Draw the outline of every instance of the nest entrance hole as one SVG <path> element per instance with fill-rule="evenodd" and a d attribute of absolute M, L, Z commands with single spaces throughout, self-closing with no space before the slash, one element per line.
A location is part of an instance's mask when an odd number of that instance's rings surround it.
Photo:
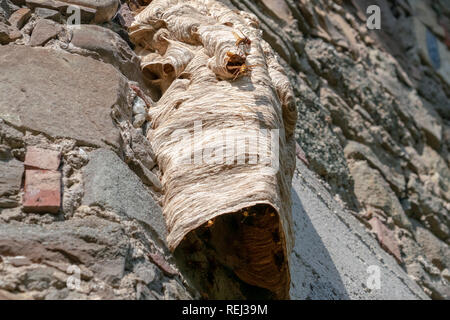
<path fill-rule="evenodd" d="M 246 58 L 240 55 L 229 52 L 227 54 L 226 70 L 231 74 L 234 75 L 238 74 L 241 67 L 245 64 Z"/>
<path fill-rule="evenodd" d="M 222 215 L 206 223 L 188 234 L 175 251 L 175 257 L 182 267 L 183 273 L 188 275 L 194 286 L 208 299 L 288 299 L 289 283 L 289 276 L 287 260 L 284 251 L 278 214 L 271 206 L 262 204 L 240 210 L 234 213 Z"/>

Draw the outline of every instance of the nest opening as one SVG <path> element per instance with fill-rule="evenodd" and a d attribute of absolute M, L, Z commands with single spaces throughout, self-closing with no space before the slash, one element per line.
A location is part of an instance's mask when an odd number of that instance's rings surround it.
<path fill-rule="evenodd" d="M 172 64 L 168 63 L 167 63 L 163 65 L 163 71 L 165 74 L 169 74 L 175 72 L 175 69 Z"/>
<path fill-rule="evenodd" d="M 229 53 L 227 55 L 227 61 L 225 66 L 227 70 L 230 74 L 235 75 L 239 72 L 240 68 L 245 64 L 246 58 L 241 56 L 241 55 Z"/>
<path fill-rule="evenodd" d="M 193 277 L 194 286 L 206 290 L 205 297 L 215 299 L 288 299 L 289 283 L 289 276 L 288 265 L 283 243 L 284 241 L 278 215 L 273 207 L 265 204 L 261 204 L 246 208 L 234 213 L 221 215 L 189 233 L 175 250 L 176 260 L 183 259 L 182 264 Z M 230 283 L 221 280 L 224 272 L 233 275 L 234 282 Z"/>
<path fill-rule="evenodd" d="M 142 72 L 144 76 L 147 80 L 156 80 L 160 79 L 159 75 L 155 72 L 151 70 L 149 69 L 151 68 L 144 68 L 142 71 Z"/>

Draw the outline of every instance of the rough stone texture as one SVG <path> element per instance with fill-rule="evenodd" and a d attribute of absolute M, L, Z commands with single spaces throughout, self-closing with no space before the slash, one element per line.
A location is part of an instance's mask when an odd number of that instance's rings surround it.
<path fill-rule="evenodd" d="M 20 8 L 13 2 L 15 1 L 11 2 L 10 0 L 4 0 L 0 1 L 0 14 L 4 14 L 6 18 L 8 18 L 12 15 L 14 11 L 18 10 Z"/>
<path fill-rule="evenodd" d="M 16 40 L 22 37 L 22 35 L 19 30 L 10 25 L 0 21 L 0 45 L 2 45 L 7 44 Z"/>
<path fill-rule="evenodd" d="M 31 10 L 27 8 L 20 8 L 20 9 L 16 11 L 12 14 L 8 20 L 10 22 L 12 26 L 16 27 L 17 29 L 21 29 L 22 27 L 30 17 L 31 15 Z"/>
<path fill-rule="evenodd" d="M 21 176 L 23 172 L 23 164 L 15 159 L 5 160 L 2 159 L 0 163 L 2 168 L 1 172 L 0 195 L 13 194 L 17 193 L 20 188 L 21 180 Z"/>
<path fill-rule="evenodd" d="M 50 20 L 42 19 L 37 22 L 35 27 L 33 30 L 30 41 L 30 46 L 41 46 L 51 39 L 57 36 L 62 30 L 61 26 Z"/>
<path fill-rule="evenodd" d="M 58 1 L 50 0 L 26 0 L 27 6 L 33 9 L 37 7 L 41 7 L 49 9 L 55 9 L 63 14 L 68 16 L 67 8 L 71 5 L 73 6 L 77 6 L 83 11 L 93 10 L 94 14 L 94 18 L 92 22 L 98 23 L 109 21 L 114 15 L 118 7 L 119 0 L 102 0 L 98 1 L 90 0 L 62 0 Z M 88 22 L 91 22 L 89 19 Z"/>
<path fill-rule="evenodd" d="M 139 61 L 136 55 L 130 48 L 127 43 L 114 32 L 108 29 L 94 25 L 83 25 L 79 26 L 73 27 L 73 35 L 70 43 L 74 46 L 97 54 L 97 55 L 101 60 L 114 66 L 130 80 L 138 81 L 142 78 L 140 68 L 138 67 Z"/>
<path fill-rule="evenodd" d="M 383 154 L 376 155 L 376 152 L 372 151 L 370 147 L 359 143 L 355 141 L 349 141 L 345 147 L 344 152 L 347 159 L 366 160 L 371 167 L 378 170 L 382 174 L 383 178 L 388 182 L 390 186 L 396 193 L 396 194 L 401 195 L 404 190 L 405 184 L 406 183 L 405 178 L 402 173 L 401 167 L 397 164 L 390 158 L 383 157 Z"/>
<path fill-rule="evenodd" d="M 24 169 L 23 164 L 15 159 L 2 159 L 0 156 L 0 208 L 9 207 L 14 207 L 18 205 L 18 200 L 16 196 L 20 190 L 23 172 Z"/>
<path fill-rule="evenodd" d="M 44 19 L 48 19 L 53 20 L 57 22 L 59 22 L 61 18 L 61 13 L 60 15 L 59 11 L 54 10 L 45 8 L 40 8 L 40 7 L 35 9 L 35 14 L 40 17 Z"/>
<path fill-rule="evenodd" d="M 119 4 L 119 0 L 61 0 L 73 5 L 78 5 L 90 8 L 97 10 L 96 11 L 94 22 L 96 23 L 100 23 L 108 21 L 113 18 L 117 10 Z"/>
<path fill-rule="evenodd" d="M 69 268 L 72 264 L 82 269 L 81 280 L 90 280 L 95 274 L 95 278 L 103 282 L 103 286 L 94 287 L 92 291 L 83 292 L 85 297 L 89 296 L 94 297 L 100 295 L 104 298 L 111 298 L 115 296 L 111 287 L 118 287 L 123 276 L 126 271 L 126 259 L 128 254 L 129 244 L 123 230 L 119 224 L 92 217 L 84 219 L 77 219 L 44 227 L 33 225 L 0 225 L 0 253 L 4 258 L 0 289 L 7 289 L 15 291 L 15 295 L 25 294 L 29 298 L 38 295 L 49 298 L 54 297 L 52 293 L 59 292 L 58 299 L 67 298 L 76 298 L 77 291 L 61 290 L 71 273 Z M 23 267 L 11 266 L 9 270 L 7 257 L 24 256 L 29 260 L 28 264 Z M 19 286 L 14 282 L 12 276 L 15 272 L 19 278 L 25 278 L 23 285 Z"/>
<path fill-rule="evenodd" d="M 393 257 L 382 250 L 375 239 L 368 234 L 358 220 L 340 206 L 331 196 L 323 185 L 306 166 L 297 161 L 297 171 L 294 175 L 292 194 L 293 198 L 293 211 L 295 223 L 296 244 L 290 258 L 291 270 L 291 299 L 427 299 L 425 293 L 408 276 L 396 262 Z M 369 275 L 368 266 L 378 266 L 380 271 L 380 289 L 369 289 L 368 284 Z"/>
<path fill-rule="evenodd" d="M 365 161 L 357 161 L 357 162 L 349 164 L 352 176 L 355 180 L 355 193 L 362 205 L 368 210 L 372 208 L 381 210 L 386 214 L 392 217 L 396 223 L 405 228 L 411 229 L 410 223 L 398 199 L 377 170 L 371 169 Z"/>
<path fill-rule="evenodd" d="M 5 172 L 14 179 L 13 183 L 8 185 L 9 194 L 20 192 L 20 184 L 24 165 L 11 157 L 15 150 L 24 149 L 23 144 L 32 142 L 42 148 L 60 148 L 62 155 L 62 181 L 65 202 L 59 215 L 23 213 L 26 208 L 25 204 L 15 203 L 14 208 L 4 208 L 3 204 L 9 198 L 0 193 L 0 298 L 5 299 L 189 299 L 200 296 L 185 283 L 161 240 L 151 228 L 130 217 L 124 217 L 122 212 L 115 213 L 112 208 L 103 209 L 98 206 L 81 206 L 81 198 L 84 192 L 82 187 L 82 169 L 88 162 L 89 147 L 77 147 L 73 140 L 64 140 L 52 141 L 41 135 L 25 134 L 0 121 L 0 144 L 1 165 L 8 165 L 7 171 L 1 170 L 1 178 Z M 131 202 L 140 203 L 142 196 L 151 198 L 149 194 L 138 188 L 132 188 L 135 192 L 127 192 L 127 199 Z M 120 185 L 115 170 L 101 171 L 101 174 L 112 174 L 111 180 L 106 176 L 96 177 Z M 124 163 L 119 163 L 124 167 L 118 170 L 126 175 L 118 178 L 127 180 L 133 174 Z M 46 174 L 50 171 L 26 170 L 30 172 Z M 80 287 L 71 287 L 79 276 Z M 45 188 L 45 183 L 39 182 L 38 187 Z M 116 161 L 121 161 L 112 151 Z M 162 211 L 157 206 L 153 212 Z M 132 181 L 140 183 L 136 177 Z M 106 152 L 101 148 L 98 153 Z M 128 188 L 133 183 L 126 183 Z M 141 203 L 141 210 L 146 205 Z"/>
<path fill-rule="evenodd" d="M 62 13 L 67 12 L 68 4 L 64 2 L 51 0 L 25 0 L 26 5 L 30 8 L 33 9 L 40 7 L 42 8 L 53 9 L 58 11 Z"/>
<path fill-rule="evenodd" d="M 442 68 L 449 65 L 442 54 L 441 68 L 435 70 L 422 33 L 427 27 L 439 43 L 449 42 L 449 11 L 445 1 L 420 0 L 427 9 L 418 11 L 409 1 L 371 0 L 338 1 L 318 0 L 221 0 L 231 8 L 254 12 L 264 32 L 264 37 L 278 53 L 294 87 L 299 117 L 296 129 L 298 170 L 292 189 L 296 244 L 291 257 L 291 298 L 296 299 L 450 299 L 449 220 L 450 182 L 450 89 L 443 76 Z M 81 26 L 73 39 L 63 33 L 46 43 L 47 49 L 0 45 L 0 299 L 189 299 L 201 296 L 186 284 L 171 255 L 167 253 L 157 229 L 162 226 L 154 213 L 160 212 L 148 190 L 129 169 L 134 170 L 143 183 L 154 184 L 144 173 L 157 172 L 151 147 L 139 130 L 129 131 L 130 125 L 116 128 L 109 114 L 113 105 L 125 106 L 126 84 L 120 72 L 131 80 L 139 82 L 138 64 L 127 46 L 113 33 L 98 26 Z M 63 198 L 60 215 L 23 213 L 21 182 L 26 149 L 30 144 L 61 151 Z M 32 17 L 20 32 L 7 19 L 24 4 L 33 9 L 38 17 L 57 20 L 58 13 L 65 19 L 68 2 L 45 0 L 0 0 L 0 44 L 27 43 L 36 22 Z M 373 235 L 370 222 L 376 216 L 397 240 L 403 265 L 399 265 Z M 382 8 L 382 30 L 370 31 L 365 26 L 367 5 L 376 4 Z M 81 288 L 73 291 L 66 286 L 71 264 L 81 268 Z M 367 288 L 368 268 L 372 265 L 380 267 L 381 286 L 380 290 Z M 125 16 L 103 26 L 127 38 L 119 24 L 128 24 Z M 98 11 L 92 7 L 82 7 L 82 22 L 92 21 Z M 92 153 L 95 148 L 111 146 L 123 153 L 128 167 L 113 152 L 102 150 Z M 90 201 L 85 186 L 93 189 L 97 198 Z M 39 14 L 43 7 L 54 10 L 50 16 Z M 98 159 L 109 159 L 111 166 L 106 166 Z M 143 91 L 152 90 L 139 83 Z M 81 205 L 87 198 L 91 206 Z M 219 281 L 229 281 L 226 274 Z"/>
<path fill-rule="evenodd" d="M 0 138 L 2 142 L 3 143 L 7 145 L 11 148 L 18 148 L 23 147 L 24 144 L 23 139 L 23 133 L 16 129 L 10 126 L 6 125 L 3 119 L 0 119 Z M 7 158 L 11 157 L 8 154 L 6 158 Z M 4 159 L 3 157 L 0 159 Z"/>
<path fill-rule="evenodd" d="M 125 27 L 130 27 L 133 21 L 134 21 L 134 17 L 128 5 L 129 4 L 124 3 L 126 4 L 121 4 L 117 13 L 117 20 L 118 18 L 120 24 Z"/>
<path fill-rule="evenodd" d="M 449 284 L 444 271 L 437 272 L 421 244 L 424 239 L 416 235 L 418 228 L 412 228 L 412 220 L 417 222 L 436 237 L 435 245 L 448 247 L 450 234 L 449 205 L 449 162 L 450 88 L 447 79 L 450 63 L 444 43 L 448 27 L 438 21 L 449 21 L 447 1 L 400 1 L 378 0 L 333 1 L 321 0 L 279 1 L 223 0 L 239 9 L 254 13 L 264 31 L 264 37 L 278 53 L 294 87 L 299 115 L 296 132 L 298 144 L 304 152 L 310 168 L 329 185 L 331 193 L 337 198 L 371 230 L 368 221 L 373 213 L 383 218 L 390 229 L 395 231 L 405 269 L 431 298 L 441 299 L 447 297 Z M 367 30 L 367 6 L 375 4 L 381 7 L 381 30 Z M 427 27 L 432 39 L 436 39 L 438 49 L 430 53 L 426 40 Z M 441 66 L 433 66 L 437 50 L 441 61 Z"/>
<path fill-rule="evenodd" d="M 423 252 L 426 258 L 435 266 L 442 271 L 446 269 L 450 269 L 450 251 L 449 247 L 435 236 L 428 230 L 416 222 L 415 224 L 417 241 L 423 249 Z"/>
<path fill-rule="evenodd" d="M 135 219 L 146 224 L 149 227 L 158 235 L 161 241 L 165 242 L 167 232 L 161 209 L 156 203 L 140 180 L 113 151 L 103 149 L 99 149 L 89 154 L 90 159 L 88 164 L 83 170 L 85 194 L 83 198 L 83 204 L 88 205 L 98 205 L 112 210 L 117 213 L 130 219 Z"/>
<path fill-rule="evenodd" d="M 2 118 L 16 126 L 42 132 L 53 137 L 69 137 L 85 144 L 101 146 L 108 145 L 118 146 L 119 140 L 119 133 L 110 117 L 111 107 L 116 104 L 120 106 L 125 103 L 124 92 L 125 86 L 123 78 L 115 69 L 108 65 L 88 58 L 47 49 L 31 48 L 15 46 L 0 47 L 0 69 L 4 72 L 0 73 L 0 114 Z"/>
<path fill-rule="evenodd" d="M 0 298 L 5 299 L 189 299 L 201 297 L 197 291 L 189 286 L 178 270 L 164 243 L 166 233 L 160 207 L 140 179 L 115 153 L 106 149 L 93 150 L 99 146 L 112 147 L 121 153 L 120 133 L 113 122 L 131 120 L 131 107 L 127 82 L 111 65 L 85 57 L 56 50 L 53 46 L 58 39 L 48 45 L 54 49 L 18 47 L 0 47 L 1 73 L 0 98 Z M 48 214 L 49 208 L 40 213 L 34 200 L 30 207 L 28 193 L 35 187 L 39 190 L 32 200 L 36 199 L 49 182 L 30 179 L 30 176 L 56 174 L 58 178 L 51 181 L 53 186 L 61 184 L 62 203 L 57 214 Z M 130 132 L 130 161 L 143 161 L 148 171 L 155 165 L 153 153 L 141 131 Z M 27 169 L 24 190 L 21 186 L 24 165 L 24 160 L 29 168 L 60 168 L 61 172 Z M 100 52 L 99 58 L 107 60 L 107 52 Z M 31 31 L 33 24 L 32 20 L 24 29 Z M 78 278 L 80 286 L 71 286 Z M 82 205 L 83 195 L 86 202 L 92 206 Z M 61 164 L 56 156 L 61 153 Z"/>

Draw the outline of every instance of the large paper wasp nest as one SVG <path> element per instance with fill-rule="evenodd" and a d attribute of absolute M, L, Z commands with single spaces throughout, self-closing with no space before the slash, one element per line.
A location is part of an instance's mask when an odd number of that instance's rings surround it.
<path fill-rule="evenodd" d="M 130 37 L 137 46 L 136 51 L 141 58 L 141 67 L 148 81 L 160 88 L 162 97 L 148 113 L 152 123 L 147 136 L 153 147 L 162 176 L 164 192 L 164 213 L 169 233 L 167 240 L 170 250 L 201 240 L 214 248 L 220 262 L 229 268 L 244 282 L 271 291 L 276 299 L 289 299 L 290 274 L 288 257 L 293 244 L 290 190 L 295 161 L 294 156 L 295 148 L 293 136 L 297 115 L 291 86 L 272 49 L 262 38 L 257 18 L 252 14 L 231 9 L 214 0 L 153 0 L 136 18 L 130 29 Z"/>

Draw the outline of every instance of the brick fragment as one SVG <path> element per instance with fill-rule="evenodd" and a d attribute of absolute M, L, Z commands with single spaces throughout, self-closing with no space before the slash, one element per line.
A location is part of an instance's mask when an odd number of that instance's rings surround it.
<path fill-rule="evenodd" d="M 24 164 L 26 169 L 34 169 L 53 170 L 57 170 L 60 164 L 60 152 L 52 150 L 44 149 L 32 146 L 29 146 L 27 150 Z"/>
<path fill-rule="evenodd" d="M 36 23 L 35 27 L 32 32 L 30 40 L 30 46 L 42 46 L 51 39 L 55 38 L 62 30 L 62 26 L 58 24 L 51 20 L 41 19 Z"/>
<path fill-rule="evenodd" d="M 369 221 L 370 225 L 372 226 L 372 230 L 376 233 L 378 240 L 382 248 L 389 253 L 396 259 L 398 263 L 401 263 L 402 261 L 401 255 L 398 243 L 392 230 L 385 226 L 382 222 L 378 217 L 374 216 Z"/>
<path fill-rule="evenodd" d="M 45 170 L 26 170 L 25 175 L 25 192 L 23 202 L 23 209 L 25 212 L 52 213 L 56 213 L 59 211 L 61 203 L 61 173 L 57 171 Z"/>
<path fill-rule="evenodd" d="M 157 253 L 149 253 L 149 255 L 148 255 L 151 261 L 155 264 L 168 276 L 173 276 L 177 275 L 177 271 L 173 268 L 170 265 L 165 259 L 164 257 Z"/>
<path fill-rule="evenodd" d="M 27 22 L 31 15 L 31 10 L 28 8 L 20 8 L 20 9 L 16 11 L 12 14 L 8 20 L 9 21 L 11 25 L 18 29 L 21 29 L 26 22 Z"/>
<path fill-rule="evenodd" d="M 303 150 L 298 143 L 297 141 L 296 143 L 296 154 L 297 158 L 303 161 L 306 166 L 309 166 L 309 162 L 306 157 L 306 155 Z"/>

